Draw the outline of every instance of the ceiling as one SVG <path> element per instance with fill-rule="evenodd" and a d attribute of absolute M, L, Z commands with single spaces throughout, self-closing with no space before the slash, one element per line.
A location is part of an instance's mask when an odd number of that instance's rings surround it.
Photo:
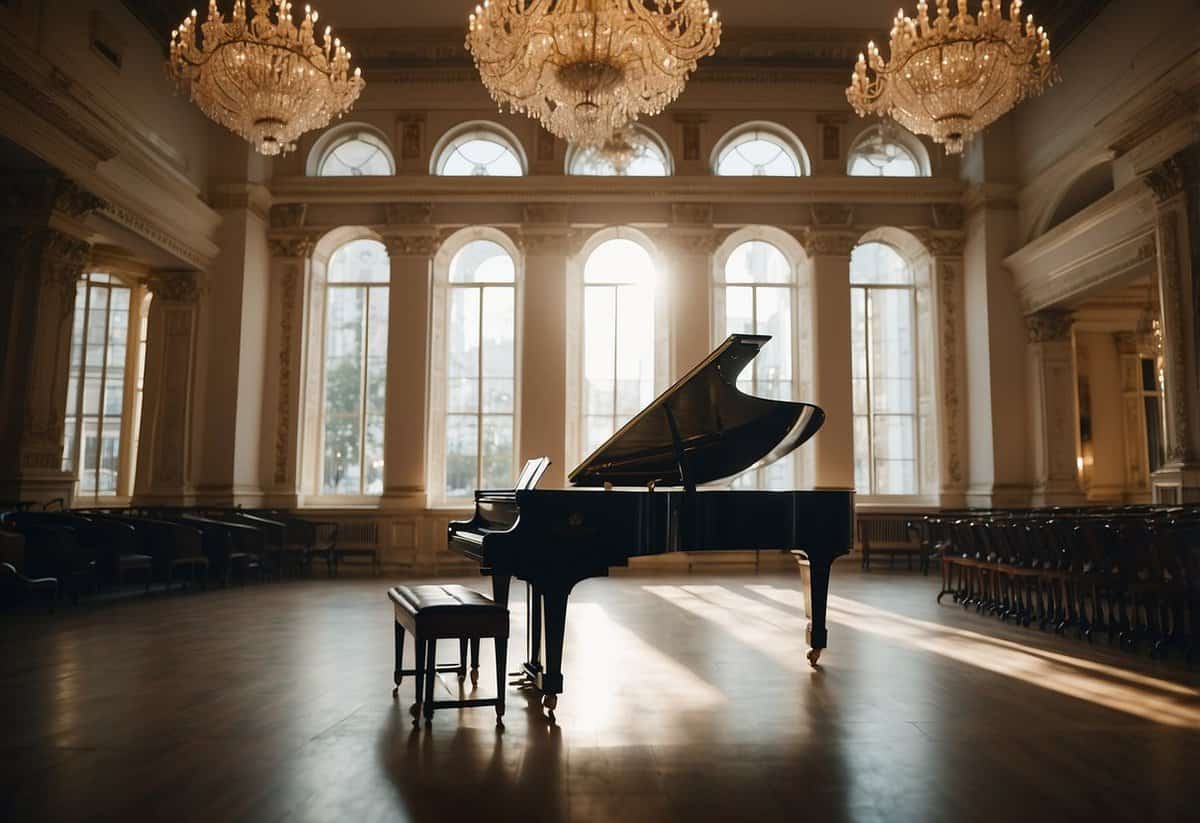
<path fill-rule="evenodd" d="M 904 5 L 908 14 L 915 14 L 915 0 L 840 0 L 710 0 L 724 21 L 726 33 L 735 35 L 739 29 L 772 29 L 869 30 L 877 32 L 881 39 L 888 29 L 899 5 Z M 360 29 L 465 29 L 467 15 L 475 5 L 474 0 L 410 0 L 404 4 L 374 0 L 316 0 L 313 4 L 320 12 L 322 22 L 331 25 L 340 33 Z M 1047 27 L 1056 50 L 1060 51 L 1110 0 L 1025 0 L 1024 9 Z M 196 0 L 124 0 L 126 6 L 166 44 L 170 32 L 197 4 Z M 219 5 L 227 11 L 233 0 L 218 0 Z M 970 0 L 971 10 L 977 10 L 980 0 Z"/>

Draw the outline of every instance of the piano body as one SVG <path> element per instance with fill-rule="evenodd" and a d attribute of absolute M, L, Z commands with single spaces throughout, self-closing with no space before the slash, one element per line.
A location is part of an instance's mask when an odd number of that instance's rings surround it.
<path fill-rule="evenodd" d="M 737 476 L 781 458 L 817 433 L 825 414 L 815 405 L 752 397 L 736 388 L 737 377 L 771 336 L 735 334 L 615 433 L 568 475 L 572 489 L 537 489 L 535 485 L 549 460 L 528 462 L 515 490 L 477 490 L 473 519 L 448 524 L 448 547 L 480 562 L 482 572 L 492 575 L 495 600 L 506 603 L 512 576 L 530 584 L 529 655 L 522 668 L 543 695 L 543 704 L 552 712 L 563 689 L 562 654 L 568 598 L 573 587 L 584 579 L 607 576 L 609 568 L 628 565 L 629 558 L 677 551 L 782 550 L 802 551 L 801 568 L 808 624 L 809 661 L 815 666 L 827 639 L 825 617 L 830 569 L 835 558 L 851 550 L 853 515 L 853 490 L 767 491 L 697 487 Z"/>

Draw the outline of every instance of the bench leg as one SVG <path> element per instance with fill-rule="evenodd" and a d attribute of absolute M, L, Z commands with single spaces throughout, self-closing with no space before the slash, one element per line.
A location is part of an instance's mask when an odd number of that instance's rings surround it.
<path fill-rule="evenodd" d="M 424 715 L 428 725 L 432 722 L 434 710 L 432 705 L 434 688 L 434 682 L 436 674 L 436 660 L 437 638 L 426 641 L 427 654 L 426 658 L 424 692 Z"/>
<path fill-rule="evenodd" d="M 506 666 L 507 638 L 495 638 L 495 659 L 497 690 L 497 701 L 496 706 L 497 722 L 499 723 L 505 713 L 506 679 Z M 477 637 L 472 641 L 473 647 L 473 662 L 477 667 L 479 641 Z M 472 676 L 477 678 L 477 670 L 472 670 Z"/>
<path fill-rule="evenodd" d="M 459 668 L 457 672 L 458 678 L 461 680 L 465 679 L 467 674 L 467 658 L 468 638 L 459 638 L 460 652 Z"/>
<path fill-rule="evenodd" d="M 415 635 L 414 703 L 411 709 L 414 726 L 419 726 L 422 707 L 422 694 L 424 686 L 424 671 L 428 642 L 419 635 Z"/>
<path fill-rule="evenodd" d="M 403 653 L 405 638 L 405 631 L 402 625 L 398 621 L 394 623 L 395 643 L 395 653 L 394 684 L 393 697 L 397 697 L 399 686 L 402 682 L 403 672 Z"/>
<path fill-rule="evenodd" d="M 479 667 L 480 638 L 476 637 L 470 639 L 471 667 L 470 673 L 471 681 L 473 686 L 477 685 L 479 675 L 478 671 Z M 503 666 L 500 666 L 501 670 L 503 670 Z"/>

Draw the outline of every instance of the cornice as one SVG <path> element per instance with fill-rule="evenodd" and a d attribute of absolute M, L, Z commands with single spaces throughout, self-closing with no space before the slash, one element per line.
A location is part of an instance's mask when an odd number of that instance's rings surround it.
<path fill-rule="evenodd" d="M 264 221 L 268 221 L 271 208 L 271 193 L 265 185 L 251 183 L 217 183 L 212 185 L 209 197 L 209 206 L 218 211 L 233 209 L 246 209 Z"/>
<path fill-rule="evenodd" d="M 220 250 L 210 241 L 206 242 L 205 247 L 199 247 L 181 239 L 181 233 L 171 230 L 157 222 L 147 218 L 122 205 L 107 201 L 96 213 L 135 233 L 198 269 L 206 269 Z"/>

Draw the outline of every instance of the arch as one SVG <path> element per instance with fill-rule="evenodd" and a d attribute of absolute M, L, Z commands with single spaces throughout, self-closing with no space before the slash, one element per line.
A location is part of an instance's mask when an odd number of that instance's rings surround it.
<path fill-rule="evenodd" d="M 926 177 L 931 175 L 931 164 L 928 152 L 924 145 L 915 135 L 896 124 L 875 124 L 863 130 L 852 142 L 847 155 L 847 174 L 855 176 L 855 164 L 868 148 L 877 145 L 895 144 L 911 158 L 915 170 L 915 174 L 889 174 L 881 168 L 879 176 L 919 176 Z"/>
<path fill-rule="evenodd" d="M 629 128 L 634 132 L 633 139 L 640 142 L 647 148 L 653 149 L 660 155 L 664 171 L 660 174 L 646 172 L 625 173 L 629 176 L 671 176 L 674 172 L 674 163 L 672 155 L 664 140 L 650 128 L 639 123 L 634 123 Z M 615 170 L 595 171 L 583 171 L 578 168 L 581 164 L 590 162 L 601 166 L 606 165 L 611 168 L 611 164 L 598 155 L 597 147 L 584 147 L 573 144 L 568 147 L 564 164 L 564 173 L 568 175 L 619 175 Z"/>
<path fill-rule="evenodd" d="M 514 240 L 507 232 L 492 226 L 468 226 L 455 231 L 446 238 L 436 252 L 433 263 L 435 282 L 449 282 L 450 264 L 457 253 L 465 246 L 477 240 L 485 240 L 494 242 L 502 247 L 513 260 L 516 274 L 516 282 L 522 282 L 524 266 L 524 259 L 520 248 Z"/>
<path fill-rule="evenodd" d="M 1047 211 L 1048 215 L 1040 232 L 1048 231 L 1079 213 L 1115 190 L 1112 165 L 1111 161 L 1106 160 L 1091 165 L 1071 180 Z"/>
<path fill-rule="evenodd" d="M 811 174 L 811 162 L 805 147 L 798 137 L 790 130 L 780 124 L 769 121 L 752 121 L 738 125 L 728 131 L 716 144 L 710 157 L 710 168 L 715 175 L 722 175 L 721 166 L 728 153 L 739 146 L 757 140 L 776 143 L 791 160 L 795 170 L 791 172 L 782 169 L 774 172 L 760 172 L 769 176 L 807 176 Z M 725 171 L 727 175 L 745 174 L 743 172 Z"/>
<path fill-rule="evenodd" d="M 793 266 L 793 275 L 797 284 L 807 285 L 809 272 L 809 258 L 803 245 L 791 234 L 774 226 L 762 225 L 746 225 L 732 232 L 721 242 L 712 255 L 712 275 L 715 282 L 723 282 L 725 268 L 732 253 L 744 243 L 757 240 L 767 242 L 779 249 Z"/>
<path fill-rule="evenodd" d="M 313 265 L 320 266 L 319 275 L 322 281 L 325 275 L 325 267 L 333 253 L 342 246 L 355 240 L 364 239 L 371 239 L 383 243 L 383 237 L 367 226 L 352 225 L 354 226 L 340 226 L 330 230 L 320 237 L 314 246 L 311 258 Z"/>
<path fill-rule="evenodd" d="M 476 139 L 490 141 L 508 150 L 516 160 L 519 167 L 519 175 L 507 173 L 503 176 L 523 176 L 528 174 L 528 161 L 523 145 L 513 132 L 498 123 L 484 120 L 472 120 L 457 125 L 444 133 L 434 146 L 430 162 L 430 174 L 436 176 L 448 174 L 445 169 L 457 147 Z"/>
<path fill-rule="evenodd" d="M 916 269 L 928 259 L 929 251 L 923 241 L 911 232 L 897 227 L 887 226 L 879 226 L 866 231 L 857 241 L 856 246 L 876 242 L 891 246 L 914 268 L 914 277 L 917 273 Z"/>
<path fill-rule="evenodd" d="M 386 160 L 388 170 L 385 174 L 394 175 L 396 170 L 395 155 L 390 143 L 383 131 L 371 125 L 359 122 L 342 123 L 326 130 L 314 143 L 306 159 L 306 176 L 342 176 L 341 172 L 323 173 L 322 168 L 328 158 L 341 147 L 352 141 L 357 140 L 377 148 Z"/>

